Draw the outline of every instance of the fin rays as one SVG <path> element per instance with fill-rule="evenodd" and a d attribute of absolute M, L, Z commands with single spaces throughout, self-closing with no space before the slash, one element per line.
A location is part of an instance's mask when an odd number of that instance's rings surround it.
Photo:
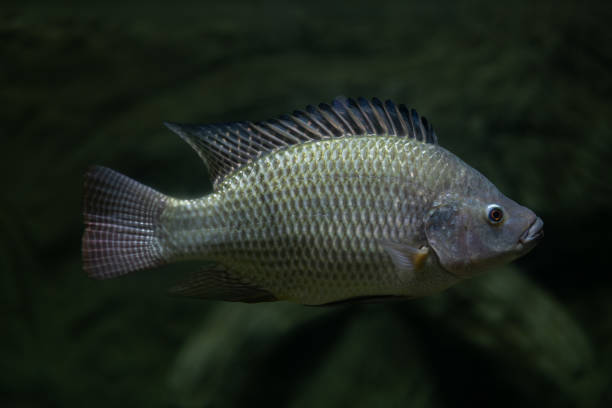
<path fill-rule="evenodd" d="M 263 289 L 244 281 L 238 277 L 221 265 L 210 268 L 203 269 L 177 285 L 170 289 L 170 293 L 174 295 L 205 299 L 230 301 L 250 303 L 266 302 L 278 300 L 273 294 Z"/>
<path fill-rule="evenodd" d="M 283 115 L 277 118 L 254 123 L 249 121 L 208 125 L 185 125 L 165 122 L 166 126 L 176 133 L 195 149 L 206 164 L 211 175 L 216 189 L 225 176 L 247 163 L 263 155 L 285 147 L 311 141 L 338 137 L 372 135 L 383 135 L 413 138 L 426 143 L 437 144 L 437 137 L 430 123 L 413 109 L 409 109 L 402 105 L 398 106 L 390 100 L 383 102 L 376 98 L 369 100 L 360 97 L 356 100 L 338 96 L 331 104 L 322 103 L 317 107 L 309 105 L 302 111 L 296 111 L 289 115 Z"/>
<path fill-rule="evenodd" d="M 112 170 L 97 166 L 92 168 L 85 174 L 84 187 L 84 201 L 83 208 L 85 227 L 82 244 L 83 267 L 90 277 L 101 279 L 113 278 L 136 270 L 145 269 L 164 264 L 165 261 L 157 245 L 155 232 L 161 215 L 166 205 L 167 197 L 160 193 Z"/>

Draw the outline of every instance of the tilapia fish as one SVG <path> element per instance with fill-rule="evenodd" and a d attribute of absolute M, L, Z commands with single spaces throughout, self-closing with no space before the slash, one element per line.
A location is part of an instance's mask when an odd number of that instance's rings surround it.
<path fill-rule="evenodd" d="M 191 145 L 203 160 L 213 180 L 214 192 L 201 198 L 183 199 L 169 197 L 105 167 L 92 167 L 85 176 L 84 201 L 85 230 L 82 242 L 83 268 L 91 277 L 105 279 L 182 260 L 202 260 L 203 269 L 171 290 L 177 294 L 208 299 L 248 302 L 286 300 L 309 305 L 320 305 L 371 298 L 418 297 L 438 292 L 493 265 L 509 262 L 531 250 L 543 235 L 543 222 L 535 213 L 504 196 L 488 179 L 441 146 L 431 125 L 412 108 L 374 100 L 338 98 L 330 104 L 319 104 L 272 120 L 208 125 L 165 124 Z"/>

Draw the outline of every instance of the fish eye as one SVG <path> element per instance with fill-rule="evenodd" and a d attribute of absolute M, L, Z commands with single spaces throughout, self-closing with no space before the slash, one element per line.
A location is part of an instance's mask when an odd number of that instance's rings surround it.
<path fill-rule="evenodd" d="M 491 224 L 498 224 L 502 222 L 504 218 L 504 214 L 503 210 L 500 206 L 494 204 L 492 205 L 487 206 L 488 220 Z"/>

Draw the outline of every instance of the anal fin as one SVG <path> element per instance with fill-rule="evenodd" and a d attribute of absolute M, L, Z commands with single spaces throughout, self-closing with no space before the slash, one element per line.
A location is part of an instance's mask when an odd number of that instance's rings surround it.
<path fill-rule="evenodd" d="M 219 265 L 214 267 L 202 270 L 196 273 L 189 278 L 170 289 L 171 295 L 183 296 L 203 299 L 250 303 L 267 302 L 279 300 L 273 294 L 252 284 L 244 281 L 233 274 L 223 266 Z"/>
<path fill-rule="evenodd" d="M 340 300 L 313 306 L 317 307 L 334 306 L 340 306 L 358 304 L 385 303 L 387 302 L 402 301 L 412 298 L 408 296 L 396 295 L 372 295 L 370 296 L 359 296 Z"/>

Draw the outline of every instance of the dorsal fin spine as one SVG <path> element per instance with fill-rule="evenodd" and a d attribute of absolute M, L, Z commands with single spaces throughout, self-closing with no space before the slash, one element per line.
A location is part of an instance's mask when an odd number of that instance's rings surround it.
<path fill-rule="evenodd" d="M 338 121 L 337 116 L 331 111 L 331 107 L 326 104 L 319 104 L 319 112 L 332 127 L 336 131 L 333 135 L 338 136 L 347 134 L 347 130 L 343 128 L 342 123 Z"/>
<path fill-rule="evenodd" d="M 392 127 L 393 133 L 398 136 L 404 136 L 407 134 L 403 130 L 397 116 L 395 109 L 395 105 L 388 100 L 383 105 L 386 114 Z"/>
<path fill-rule="evenodd" d="M 299 139 L 285 131 L 282 127 L 278 126 L 275 122 L 275 120 L 268 120 L 261 123 L 261 126 L 267 128 L 268 131 L 276 135 L 278 139 L 283 141 L 285 145 L 288 141 L 290 144 L 299 142 Z"/>
<path fill-rule="evenodd" d="M 279 138 L 272 134 L 262 126 L 260 126 L 264 124 L 263 123 L 259 123 L 257 124 L 253 124 L 253 128 L 265 136 L 269 137 L 269 141 L 270 140 L 277 144 L 275 145 L 278 147 L 282 146 L 284 144 L 282 140 L 279 139 Z"/>
<path fill-rule="evenodd" d="M 354 100 L 350 99 L 347 102 L 348 111 L 352 116 L 355 121 L 362 130 L 364 134 L 373 134 L 373 129 L 372 125 L 368 123 L 368 119 L 364 115 L 359 106 Z"/>
<path fill-rule="evenodd" d="M 227 126 L 226 131 L 233 136 L 233 140 L 232 140 L 235 144 L 240 156 L 244 156 L 244 151 L 247 150 L 251 153 L 249 156 L 256 155 L 261 151 L 261 149 L 257 149 L 252 146 L 252 138 L 244 138 L 239 132 L 237 127 L 233 128 L 232 126 Z"/>
<path fill-rule="evenodd" d="M 303 127 L 308 128 L 314 135 L 313 140 L 319 139 L 322 129 L 319 125 L 302 111 L 295 111 L 291 116 L 296 119 L 301 123 Z"/>
<path fill-rule="evenodd" d="M 408 109 L 405 105 L 404 106 L 403 104 L 399 106 L 398 110 L 402 119 L 403 119 L 403 123 L 407 128 L 406 130 L 408 135 L 413 134 L 414 134 L 414 129 L 412 123 L 410 119 L 410 115 Z"/>
<path fill-rule="evenodd" d="M 216 188 L 223 178 L 238 168 L 266 153 L 290 146 L 316 140 L 347 136 L 370 135 L 383 135 L 412 138 L 421 142 L 437 144 L 437 137 L 429 121 L 422 117 L 413 109 L 409 109 L 402 105 L 398 106 L 388 100 L 383 103 L 377 97 L 370 100 L 361 97 L 356 100 L 343 97 L 338 97 L 330 104 L 321 103 L 318 107 L 309 104 L 303 111 L 295 111 L 290 115 L 283 115 L 274 119 L 254 123 L 249 121 L 198 126 L 192 125 L 166 124 L 170 129 L 177 133 L 193 147 L 206 163 Z"/>
<path fill-rule="evenodd" d="M 381 101 L 377 98 L 373 98 L 371 103 L 374 109 L 374 113 L 377 117 L 382 129 L 383 134 L 387 134 L 387 135 L 391 134 L 389 124 L 387 120 L 386 114 L 382 105 Z"/>
<path fill-rule="evenodd" d="M 243 156 L 245 150 L 249 151 L 253 154 L 257 154 L 258 150 L 253 147 L 250 139 L 245 140 L 245 138 L 240 133 L 240 128 L 237 126 L 232 126 L 228 124 L 225 128 L 226 133 L 227 132 L 228 136 L 231 135 L 231 140 L 235 145 L 238 152 L 240 156 Z"/>
<path fill-rule="evenodd" d="M 372 130 L 372 134 L 378 134 L 383 133 L 383 131 L 376 119 L 373 109 L 375 109 L 371 105 L 369 101 L 364 98 L 359 98 L 358 100 L 360 108 L 363 114 L 367 119 L 367 120 L 371 126 Z"/>
<path fill-rule="evenodd" d="M 286 115 L 284 115 L 279 118 L 279 122 L 285 127 L 289 129 L 299 135 L 302 139 L 302 140 L 306 140 L 311 139 L 310 135 L 307 134 L 302 131 L 299 126 L 296 122 L 292 122 L 290 118 Z"/>
<path fill-rule="evenodd" d="M 307 105 L 305 115 L 307 115 L 309 119 L 316 123 L 325 133 L 323 136 L 331 137 L 335 136 L 332 130 L 324 123 L 324 119 L 321 115 L 319 111 L 312 105 Z"/>
<path fill-rule="evenodd" d="M 347 114 L 344 106 L 340 103 L 332 103 L 331 113 L 338 119 L 342 126 L 345 134 L 359 134 L 359 129 L 352 125 L 350 118 Z"/>
<path fill-rule="evenodd" d="M 362 128 L 360 128 L 352 117 L 350 111 L 349 107 L 347 105 L 347 100 L 345 97 L 336 98 L 336 99 L 331 103 L 336 113 L 350 130 L 351 134 L 363 134 L 365 133 Z"/>
<path fill-rule="evenodd" d="M 424 140 L 423 135 L 424 137 L 422 124 L 421 122 L 418 114 L 415 109 L 411 109 L 411 117 L 414 124 L 416 136 L 417 140 L 422 141 Z"/>
<path fill-rule="evenodd" d="M 253 145 L 260 146 L 262 151 L 269 150 L 278 147 L 273 142 L 265 138 L 256 138 L 252 136 L 254 132 L 255 128 L 253 122 L 240 122 L 236 124 L 239 128 L 245 132 L 246 136 Z"/>
<path fill-rule="evenodd" d="M 240 157 L 235 151 L 237 146 L 233 142 L 228 136 L 227 132 L 222 125 L 217 125 L 212 128 L 217 130 L 217 134 L 221 135 L 225 135 L 225 137 L 212 137 L 214 143 L 220 146 L 220 150 L 227 154 L 227 156 L 234 157 Z"/>

